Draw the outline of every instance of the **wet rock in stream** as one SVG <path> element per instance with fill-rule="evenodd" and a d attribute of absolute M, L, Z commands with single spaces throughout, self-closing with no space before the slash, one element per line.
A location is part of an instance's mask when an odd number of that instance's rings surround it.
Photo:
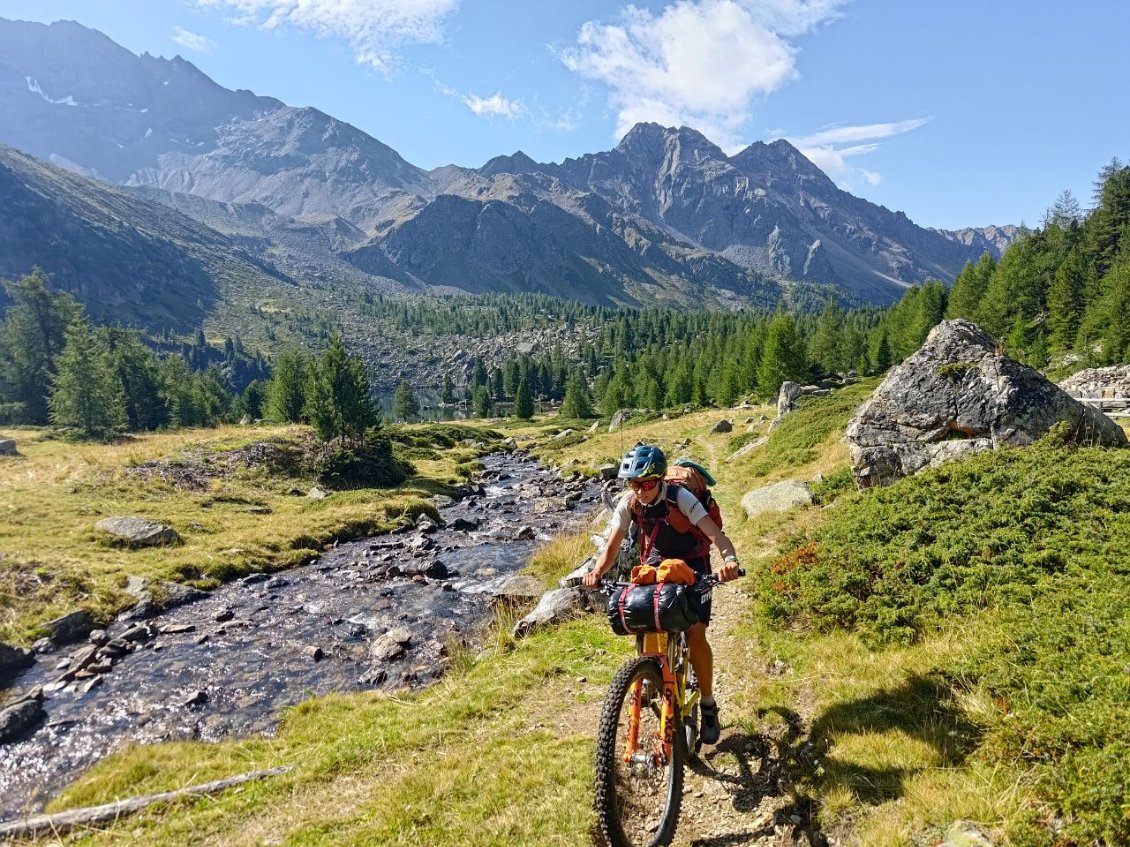
<path fill-rule="evenodd" d="M 401 532 L 340 544 L 307 565 L 278 574 L 253 574 L 147 619 L 118 621 L 90 640 L 13 673 L 4 708 L 19 707 L 10 720 L 24 728 L 0 745 L 0 821 L 40 809 L 51 795 L 122 744 L 187 739 L 213 740 L 274 730 L 282 710 L 314 694 L 425 685 L 441 676 L 448 661 L 446 645 L 472 641 L 507 580 L 527 563 L 539 538 L 547 538 L 565 515 L 564 499 L 578 493 L 580 507 L 598 503 L 598 487 L 561 479 L 522 455 L 488 456 L 485 483 L 461 486 L 432 528 L 415 524 Z M 86 638 L 94 627 L 88 616 L 74 618 L 73 638 Z M 37 689 L 44 702 L 15 697 Z M 550 504 L 541 515 L 533 510 L 539 498 Z M 58 649 L 63 640 L 58 634 L 44 649 Z M 28 654 L 20 652 L 17 663 L 26 663 Z M 519 594 L 512 584 L 502 594 Z"/>

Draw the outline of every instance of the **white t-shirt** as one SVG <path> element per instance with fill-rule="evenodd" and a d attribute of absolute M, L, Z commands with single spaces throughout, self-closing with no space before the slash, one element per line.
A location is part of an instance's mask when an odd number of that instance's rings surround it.
<path fill-rule="evenodd" d="M 676 502 L 679 509 L 690 521 L 692 525 L 697 526 L 708 514 L 696 496 L 687 488 L 679 487 Z M 634 493 L 629 489 L 620 498 L 613 513 L 610 524 L 612 532 L 620 531 L 626 533 L 632 523 L 631 502 Z M 653 504 L 666 499 L 667 482 L 663 482 L 659 495 Z"/>

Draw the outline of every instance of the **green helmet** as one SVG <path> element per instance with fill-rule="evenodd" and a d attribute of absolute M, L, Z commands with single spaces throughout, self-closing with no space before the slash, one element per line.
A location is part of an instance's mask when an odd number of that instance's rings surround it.
<path fill-rule="evenodd" d="M 628 452 L 621 461 L 618 476 L 622 479 L 636 479 L 653 477 L 660 478 L 665 476 L 667 469 L 667 461 L 663 452 L 659 447 L 652 445 L 639 445 Z"/>

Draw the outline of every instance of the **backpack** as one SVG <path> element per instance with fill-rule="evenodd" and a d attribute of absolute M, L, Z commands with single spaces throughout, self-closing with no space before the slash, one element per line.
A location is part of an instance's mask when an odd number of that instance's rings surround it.
<path fill-rule="evenodd" d="M 686 488 L 696 496 L 713 522 L 721 529 L 724 524 L 717 501 L 713 498 L 710 488 L 716 481 L 706 468 L 690 459 L 684 457 L 676 460 L 668 469 L 664 479 L 668 484 L 666 495 L 667 507 L 665 521 L 675 531 L 682 534 L 691 533 L 700 540 L 700 555 L 708 557 L 711 542 L 705 534 L 690 522 L 678 507 L 677 502 L 678 488 Z M 642 509 L 637 501 L 633 500 L 632 512 L 637 522 L 642 524 Z M 641 555 L 646 555 L 643 541 L 641 524 Z"/>

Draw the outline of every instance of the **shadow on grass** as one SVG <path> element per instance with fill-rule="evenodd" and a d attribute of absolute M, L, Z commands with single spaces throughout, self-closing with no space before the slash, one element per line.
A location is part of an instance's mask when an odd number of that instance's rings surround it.
<path fill-rule="evenodd" d="M 982 731 L 965 718 L 953 700 L 950 686 L 940 679 L 913 674 L 901 686 L 881 690 L 870 696 L 832 706 L 814 720 L 810 730 L 808 743 L 814 751 L 829 751 L 837 739 L 850 735 L 899 732 L 933 747 L 943 765 L 960 765 L 978 744 Z M 834 756 L 822 757 L 823 773 L 817 776 L 823 785 L 838 784 L 849 789 L 862 803 L 876 804 L 903 796 L 905 780 L 921 769 L 916 767 L 869 766 L 839 761 Z M 806 764 L 806 757 L 799 757 L 798 764 Z"/>

